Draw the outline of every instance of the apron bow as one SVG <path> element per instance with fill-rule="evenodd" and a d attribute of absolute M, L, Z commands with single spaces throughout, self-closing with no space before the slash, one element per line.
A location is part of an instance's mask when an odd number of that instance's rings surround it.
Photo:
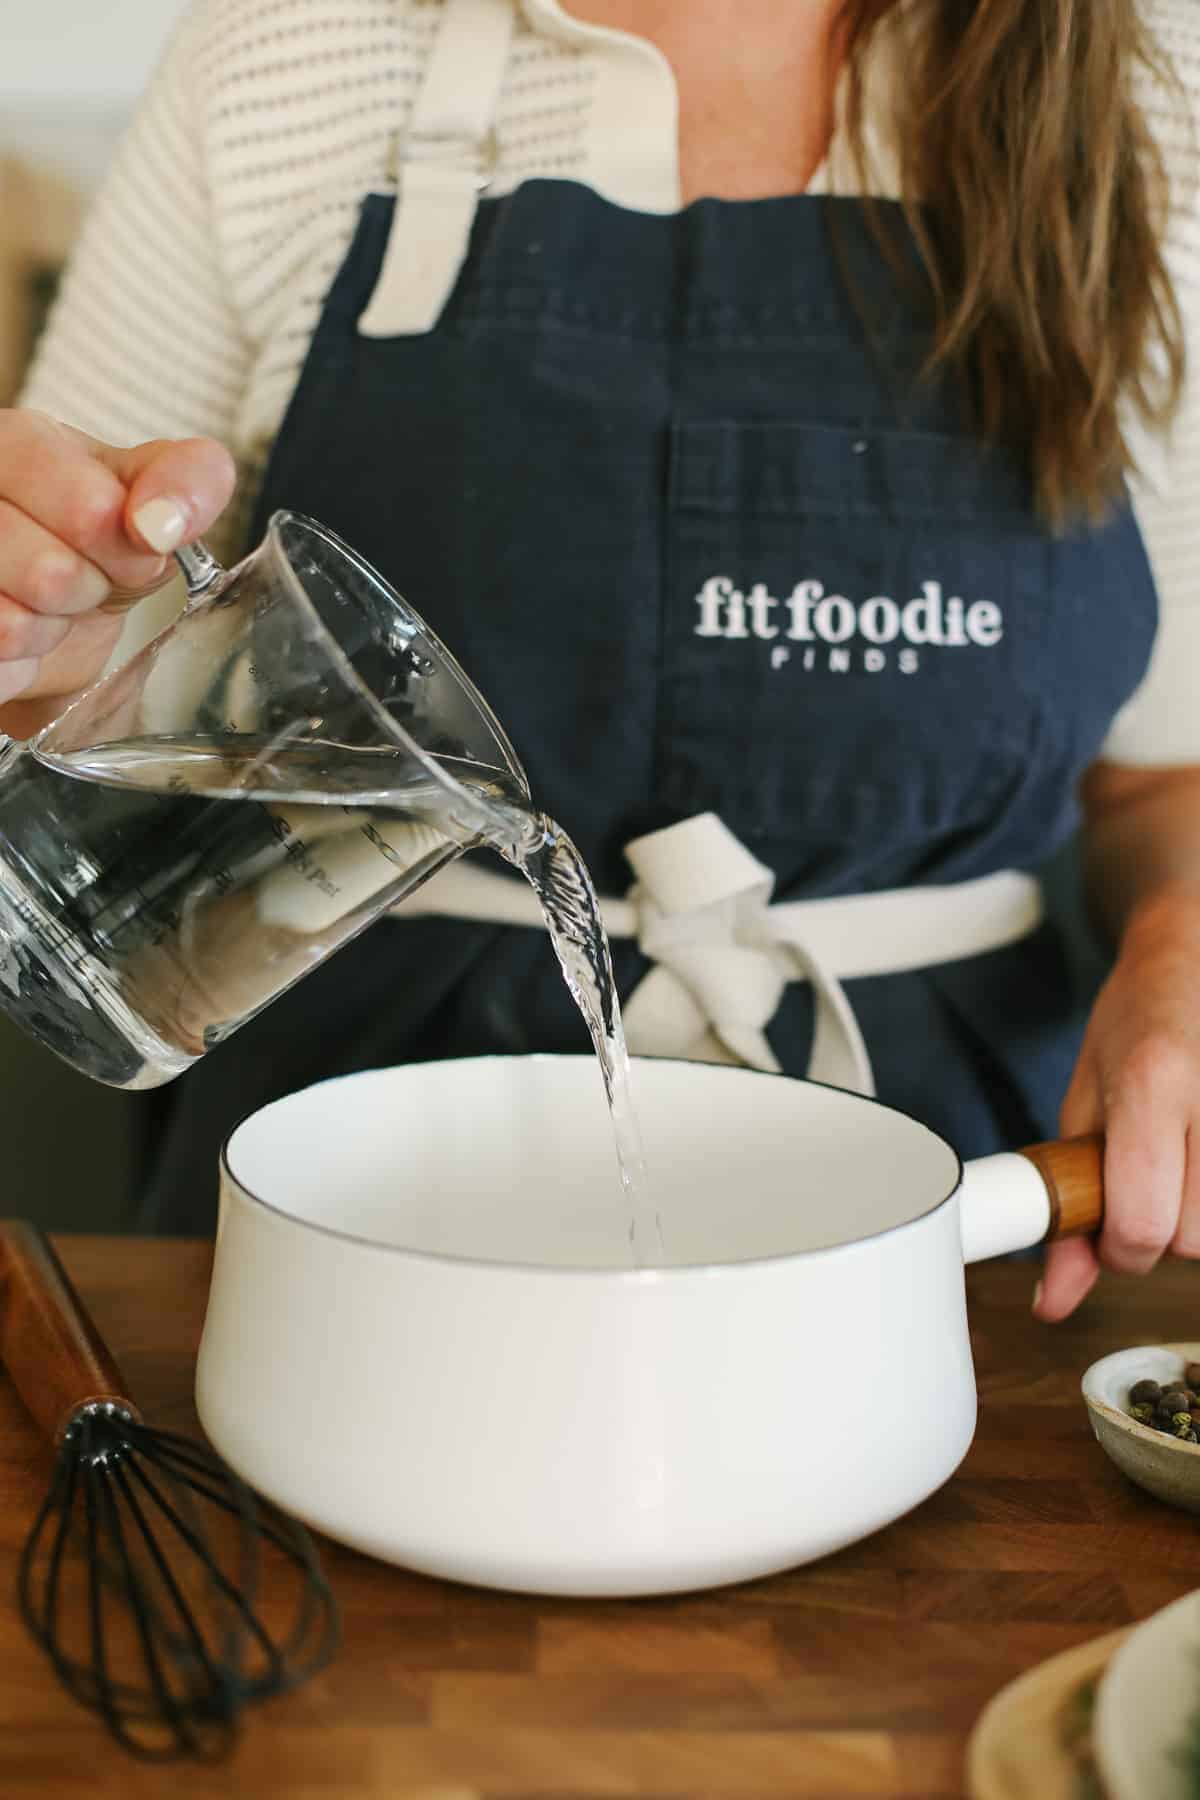
<path fill-rule="evenodd" d="M 808 1073 L 811 1078 L 873 1096 L 874 1082 L 867 1050 L 840 982 L 805 945 L 796 920 L 770 906 L 775 879 L 717 816 L 707 812 L 629 843 L 625 852 L 637 879 L 624 904 L 631 914 L 628 931 L 652 966 L 622 1009 L 631 1053 L 740 1064 L 775 1073 L 782 1072 L 765 1034 L 789 980 L 808 979 L 815 994 L 815 1028 Z"/>
<path fill-rule="evenodd" d="M 636 1054 L 738 1064 L 774 1073 L 782 1072 L 765 1034 L 789 981 L 807 980 L 814 993 L 814 1024 L 808 1078 L 870 1096 L 876 1093 L 871 1062 L 841 980 L 921 968 L 999 949 L 1034 931 L 1043 916 L 1040 887 L 1030 875 L 1010 870 L 955 884 L 781 903 L 773 902 L 774 878 L 716 815 L 707 812 L 635 840 L 625 847 L 636 881 L 623 900 L 601 900 L 602 919 L 612 938 L 635 939 L 651 966 L 623 1007 L 628 1047 Z M 399 820 L 375 826 L 366 816 L 332 810 L 327 824 L 272 803 L 281 841 L 294 839 L 299 853 L 269 874 L 256 895 L 260 916 L 275 927 L 311 935 L 327 929 L 395 882 L 397 868 L 416 868 L 446 849 L 445 836 L 431 825 Z M 534 928 L 543 924 L 538 902 L 523 882 L 460 859 L 390 910 L 408 919 L 426 914 Z"/>

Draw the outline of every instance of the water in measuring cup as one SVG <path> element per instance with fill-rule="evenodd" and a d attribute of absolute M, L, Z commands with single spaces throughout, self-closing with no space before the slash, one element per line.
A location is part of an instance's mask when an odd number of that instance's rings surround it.
<path fill-rule="evenodd" d="M 126 739 L 46 762 L 27 756 L 0 791 L 0 827 L 9 867 L 0 864 L 0 975 L 8 1010 L 36 1035 L 102 1081 L 128 1088 L 152 1086 L 177 1074 L 363 926 L 385 897 L 396 902 L 439 869 L 464 844 L 479 841 L 478 820 L 457 817 L 453 791 L 392 750 L 315 742 L 288 744 L 221 737 Z M 445 757 L 442 764 L 460 785 L 488 795 L 496 817 L 486 841 L 531 881 L 564 976 L 588 1027 L 601 1068 L 630 1215 L 630 1243 L 637 1261 L 651 1261 L 660 1247 L 629 1090 L 629 1065 L 606 935 L 587 868 L 564 831 L 533 808 L 501 771 Z"/>

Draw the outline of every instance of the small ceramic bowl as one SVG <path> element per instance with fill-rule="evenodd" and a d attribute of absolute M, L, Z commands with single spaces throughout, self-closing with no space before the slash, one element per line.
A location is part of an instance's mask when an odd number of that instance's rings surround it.
<path fill-rule="evenodd" d="M 1109 1457 L 1128 1478 L 1166 1503 L 1200 1515 L 1200 1446 L 1178 1441 L 1132 1418 L 1127 1411 L 1129 1390 L 1135 1382 L 1148 1377 L 1161 1383 L 1181 1378 L 1186 1363 L 1200 1360 L 1200 1343 L 1138 1346 L 1109 1355 L 1094 1364 L 1083 1374 L 1082 1389 L 1095 1436 Z"/>

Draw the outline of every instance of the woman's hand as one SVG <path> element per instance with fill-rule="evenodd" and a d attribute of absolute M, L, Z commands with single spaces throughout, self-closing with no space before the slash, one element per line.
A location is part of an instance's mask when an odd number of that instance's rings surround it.
<path fill-rule="evenodd" d="M 235 468 L 227 451 L 211 440 L 153 441 L 126 450 L 105 445 L 41 413 L 0 409 L 0 733 L 26 738 L 59 713 L 72 695 L 97 677 L 115 646 L 127 607 L 163 586 L 172 575 L 170 552 L 206 531 L 228 502 L 234 488 Z"/>
<path fill-rule="evenodd" d="M 1144 1275 L 1167 1252 L 1200 1259 L 1200 891 L 1169 888 L 1138 905 L 1125 929 L 1117 962 L 1096 1001 L 1060 1119 L 1063 1136 L 1105 1132 L 1106 1221 L 1098 1246 L 1079 1238 L 1050 1246 L 1034 1312 L 1048 1322 L 1065 1318 L 1086 1295 L 1102 1269 Z"/>

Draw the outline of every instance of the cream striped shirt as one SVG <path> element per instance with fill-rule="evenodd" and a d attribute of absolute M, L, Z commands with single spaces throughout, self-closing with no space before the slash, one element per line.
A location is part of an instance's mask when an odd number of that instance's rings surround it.
<path fill-rule="evenodd" d="M 364 194 L 393 191 L 405 128 L 446 0 L 196 0 L 172 40 L 94 205 L 22 399 L 109 441 L 127 444 L 158 436 L 212 435 L 231 446 L 243 470 L 239 513 L 244 517 L 299 374 L 327 289 L 348 248 Z M 1200 0 L 1145 0 L 1154 27 L 1185 85 L 1185 105 L 1145 78 L 1140 94 L 1173 178 L 1170 264 L 1190 327 L 1194 370 L 1182 414 L 1168 445 L 1143 444 L 1135 502 L 1159 588 L 1162 619 L 1151 672 L 1110 736 L 1109 754 L 1131 764 L 1200 760 L 1200 67 Z M 663 213 L 679 207 L 676 92 L 670 64 L 645 40 L 581 23 L 551 0 L 514 0 L 519 16 L 497 109 L 493 194 L 537 176 L 586 181 L 616 204 Z M 839 134 L 809 191 L 854 191 L 853 175 Z M 872 134 L 872 187 L 882 195 L 896 191 L 883 132 Z M 887 80 L 885 57 L 876 55 L 870 78 Z"/>

